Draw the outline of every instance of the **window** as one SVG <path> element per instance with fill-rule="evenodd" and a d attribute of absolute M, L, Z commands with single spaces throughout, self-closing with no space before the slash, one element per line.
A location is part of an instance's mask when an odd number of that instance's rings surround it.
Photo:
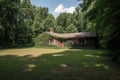
<path fill-rule="evenodd" d="M 49 42 L 51 45 L 53 43 L 53 39 L 50 39 Z"/>
<path fill-rule="evenodd" d="M 87 40 L 83 38 L 81 38 L 80 40 L 79 38 L 79 43 L 83 44 L 87 43 Z"/>

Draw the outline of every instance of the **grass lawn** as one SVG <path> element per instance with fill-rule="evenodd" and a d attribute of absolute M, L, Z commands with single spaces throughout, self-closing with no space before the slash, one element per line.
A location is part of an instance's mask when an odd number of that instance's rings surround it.
<path fill-rule="evenodd" d="M 104 54 L 104 51 L 100 50 L 95 50 L 71 49 L 48 49 L 30 48 L 27 48 L 23 49 L 14 49 L 0 50 L 0 80 L 120 80 L 120 66 L 112 62 L 110 62 L 109 58 L 101 55 L 102 54 Z"/>

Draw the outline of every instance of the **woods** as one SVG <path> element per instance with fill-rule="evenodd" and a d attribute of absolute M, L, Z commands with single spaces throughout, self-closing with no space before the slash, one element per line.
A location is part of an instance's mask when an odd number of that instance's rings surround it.
<path fill-rule="evenodd" d="M 120 15 L 119 16 L 120 12 L 120 3 L 119 5 L 120 1 L 118 0 L 113 1 L 107 0 L 102 1 L 100 0 L 91 0 L 93 1 L 88 0 L 84 0 L 84 2 L 82 5 L 81 3 L 82 11 L 84 14 L 85 19 L 87 19 L 88 23 L 86 24 L 90 26 L 90 29 L 88 30 L 92 30 L 94 31 L 98 34 L 99 46 L 100 48 L 105 49 L 110 51 L 110 54 L 113 58 L 113 60 L 118 60 L 116 59 L 120 58 L 120 51 L 119 53 L 120 47 L 120 27 L 119 23 Z"/>
<path fill-rule="evenodd" d="M 11 1 L 7 0 L 6 1 L 2 0 L 0 0 L 0 12 L 1 10 L 0 17 L 0 47 L 3 48 L 17 47 L 32 46 L 33 44 L 34 38 L 35 38 L 40 34 L 46 31 L 49 31 L 50 27 L 52 27 L 54 28 L 56 32 L 61 33 L 75 32 L 79 32 L 81 31 L 83 26 L 81 21 L 82 17 L 80 14 L 80 9 L 78 8 L 76 8 L 76 10 L 73 14 L 67 13 L 61 13 L 56 19 L 50 12 L 49 14 L 49 9 L 46 7 L 37 7 L 31 4 L 30 0 L 15 0 Z"/>
<path fill-rule="evenodd" d="M 1 12 L 2 10 L 0 17 L 1 20 L 0 21 L 1 22 L 0 25 L 0 32 L 1 30 L 0 37 L 0 46 L 3 47 L 15 47 L 13 46 L 17 47 L 19 45 L 26 44 L 30 42 L 31 42 L 31 38 L 32 34 L 31 32 L 32 32 L 31 28 L 33 17 L 33 11 L 31 10 L 32 6 L 30 5 L 30 1 L 26 1 L 20 2 L 20 0 L 15 0 L 11 1 L 7 0 L 6 1 L 2 0 L 0 2 L 1 5 L 0 6 Z"/>

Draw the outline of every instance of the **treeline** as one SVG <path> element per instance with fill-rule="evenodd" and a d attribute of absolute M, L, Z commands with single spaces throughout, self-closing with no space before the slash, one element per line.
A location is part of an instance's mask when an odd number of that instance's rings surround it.
<path fill-rule="evenodd" d="M 28 46 L 32 46 L 33 44 L 34 38 L 44 32 L 49 30 L 50 27 L 54 27 L 55 31 L 60 33 L 75 32 L 79 32 L 86 29 L 83 26 L 85 22 L 83 21 L 82 20 L 83 17 L 81 13 L 80 12 L 80 7 L 76 8 L 76 11 L 72 14 L 66 13 L 62 13 L 55 19 L 53 15 L 49 13 L 49 9 L 45 7 L 37 7 L 31 4 L 30 0 L 0 0 L 0 48 L 18 47 Z"/>
<path fill-rule="evenodd" d="M 19 0 L 0 0 L 0 47 L 8 48 L 9 47 L 14 47 L 21 46 L 21 47 L 27 44 L 32 43 L 32 29 L 31 25 L 33 24 L 34 16 L 34 11 L 32 11 L 36 8 L 35 7 L 31 5 L 29 0 L 27 2 L 27 0 L 22 2 Z"/>
<path fill-rule="evenodd" d="M 84 13 L 84 15 L 83 15 L 87 22 L 87 26 L 88 26 L 90 31 L 95 31 L 97 34 L 98 35 L 99 47 L 103 49 L 109 50 L 111 52 L 109 52 L 112 57 L 113 61 L 118 60 L 120 61 L 120 50 L 119 52 L 120 48 L 120 3 L 119 5 L 120 1 L 120 0 L 83 0 L 83 3 L 79 5 L 82 7 L 82 13 Z"/>

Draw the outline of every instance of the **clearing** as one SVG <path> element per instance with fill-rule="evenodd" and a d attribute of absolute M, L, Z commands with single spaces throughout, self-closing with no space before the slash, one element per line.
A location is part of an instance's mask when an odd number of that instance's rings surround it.
<path fill-rule="evenodd" d="M 0 50 L 0 80 L 120 80 L 120 66 L 112 62 L 110 62 L 109 58 L 104 56 L 103 55 L 105 51 L 101 50 L 94 50 L 76 49 L 49 49 L 31 48 L 24 48 L 22 49 L 10 49 Z"/>

